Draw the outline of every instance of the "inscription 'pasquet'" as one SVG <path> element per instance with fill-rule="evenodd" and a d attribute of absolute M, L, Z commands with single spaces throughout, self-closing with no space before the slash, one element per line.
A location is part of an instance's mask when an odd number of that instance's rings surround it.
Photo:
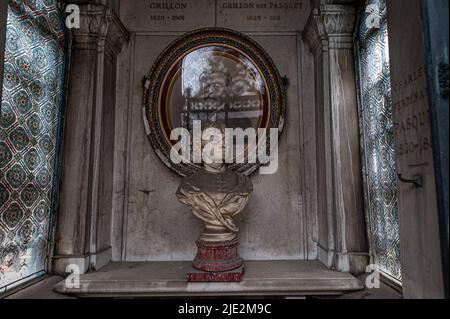
<path fill-rule="evenodd" d="M 284 10 L 293 9 L 302 9 L 303 5 L 302 2 L 267 2 L 263 3 L 243 2 L 225 2 L 222 6 L 223 9 L 286 9 Z"/>

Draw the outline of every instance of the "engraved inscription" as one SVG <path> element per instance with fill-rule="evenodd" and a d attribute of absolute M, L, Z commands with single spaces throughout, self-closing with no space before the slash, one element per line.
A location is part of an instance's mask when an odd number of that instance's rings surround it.
<path fill-rule="evenodd" d="M 310 0 L 244 0 L 240 1 L 220 0 L 134 0 L 125 2 L 121 7 L 121 15 L 126 26 L 131 31 L 189 31 L 196 29 L 215 26 L 228 28 L 243 32 L 248 31 L 272 31 L 295 32 L 302 31 L 310 14 L 311 9 Z"/>
<path fill-rule="evenodd" d="M 258 14 L 246 15 L 245 18 L 248 21 L 259 21 L 263 22 L 272 21 L 272 22 L 276 21 L 281 22 L 283 19 L 288 17 L 285 15 L 274 15 L 274 12 L 281 10 L 303 9 L 303 2 L 264 2 L 260 3 L 248 2 L 226 2 L 222 4 L 222 9 L 255 9 L 259 11 L 267 11 L 265 12 L 260 12 L 263 14 Z"/>
<path fill-rule="evenodd" d="M 223 3 L 222 8 L 225 9 L 269 9 L 271 10 L 282 9 L 286 10 L 291 9 L 302 9 L 303 3 L 299 1 L 294 2 L 264 2 L 260 3 L 248 2 L 229 2 Z"/>
<path fill-rule="evenodd" d="M 186 10 L 188 7 L 188 3 L 184 2 L 178 2 L 174 3 L 170 2 L 155 2 L 157 3 L 149 2 L 148 5 L 150 10 L 157 10 L 171 12 L 169 11 L 180 10 Z M 175 22 L 180 21 L 184 21 L 186 17 L 182 14 L 173 15 L 167 14 L 169 15 L 154 15 L 150 16 L 150 20 L 156 22 L 171 21 Z"/>
<path fill-rule="evenodd" d="M 126 26 L 131 31 L 179 31 L 186 32 L 194 29 L 214 26 L 215 16 L 215 0 L 134 0 L 132 1 L 125 1 L 121 7 L 121 15 Z"/>
<path fill-rule="evenodd" d="M 174 10 L 187 9 L 187 3 L 185 2 L 174 3 L 166 2 L 156 2 L 158 3 L 149 2 L 148 4 L 150 9 L 155 10 L 162 10 L 160 9 L 167 10 Z"/>
<path fill-rule="evenodd" d="M 407 74 L 404 78 L 397 82 L 392 82 L 392 89 L 397 99 L 393 104 L 393 108 L 396 120 L 394 124 L 394 135 L 396 143 L 396 155 L 399 160 L 405 156 L 412 165 L 421 158 L 425 158 L 432 148 L 432 142 L 430 132 L 430 115 L 427 107 L 427 97 L 425 73 L 425 68 L 422 66 Z"/>
<path fill-rule="evenodd" d="M 228 27 L 236 27 L 241 29 L 266 30 L 298 31 L 302 30 L 306 22 L 307 16 L 310 10 L 310 6 L 309 1 L 301 0 L 281 1 L 259 0 L 237 1 L 221 1 L 219 0 L 217 4 L 218 19 L 218 25 Z"/>
<path fill-rule="evenodd" d="M 407 77 L 402 80 L 398 82 L 393 83 L 392 87 L 394 91 L 396 93 L 409 88 L 415 85 L 418 81 L 423 80 L 424 76 L 424 72 L 425 72 L 423 67 L 419 67 L 418 69 L 410 73 Z"/>

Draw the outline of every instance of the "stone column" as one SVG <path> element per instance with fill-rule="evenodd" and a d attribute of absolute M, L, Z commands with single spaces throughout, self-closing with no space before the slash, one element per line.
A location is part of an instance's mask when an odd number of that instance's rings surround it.
<path fill-rule="evenodd" d="M 327 266 L 338 270 L 358 274 L 364 272 L 368 259 L 368 251 L 365 225 L 360 150 L 355 70 L 353 48 L 353 35 L 356 17 L 354 8 L 346 5 L 322 5 L 313 10 L 303 33 L 304 40 L 314 54 L 315 64 L 315 93 L 317 153 L 318 207 L 319 240 L 318 245 L 319 260 Z"/>
<path fill-rule="evenodd" d="M 53 272 L 65 274 L 67 264 L 77 264 L 83 274 L 90 269 L 98 269 L 107 264 L 111 259 L 112 186 L 113 180 L 116 73 L 117 56 L 123 44 L 129 37 L 127 31 L 113 11 L 102 5 L 82 4 L 80 8 L 81 16 L 81 25 L 79 29 L 72 29 L 72 37 L 63 146 L 59 205 L 55 246 L 55 254 L 53 258 Z"/>

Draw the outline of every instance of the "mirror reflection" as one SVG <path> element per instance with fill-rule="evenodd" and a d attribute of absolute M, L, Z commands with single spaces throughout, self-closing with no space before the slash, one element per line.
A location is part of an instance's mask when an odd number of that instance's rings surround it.
<path fill-rule="evenodd" d="M 162 88 L 162 105 L 165 105 L 165 113 L 168 132 L 174 128 L 181 127 L 192 130 L 194 120 L 201 121 L 203 127 L 210 123 L 220 123 L 229 128 L 243 128 L 241 129 L 264 127 L 267 121 L 267 112 L 263 111 L 268 108 L 268 97 L 266 91 L 266 85 L 258 69 L 250 59 L 236 49 L 223 46 L 209 46 L 195 49 L 181 57 L 173 66 L 165 80 L 165 84 Z"/>

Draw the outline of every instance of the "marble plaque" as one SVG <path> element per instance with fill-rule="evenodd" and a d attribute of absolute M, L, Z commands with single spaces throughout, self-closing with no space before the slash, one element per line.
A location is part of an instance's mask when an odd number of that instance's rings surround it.
<path fill-rule="evenodd" d="M 259 31 L 302 31 L 310 13 L 310 2 L 306 0 L 247 0 L 241 1 L 219 0 L 134 0 L 121 3 L 120 14 L 122 20 L 129 31 L 146 32 L 184 32 L 206 27 L 222 27 L 244 32 Z"/>
<path fill-rule="evenodd" d="M 128 30 L 133 31 L 189 31 L 195 29 L 214 26 L 215 22 L 215 0 L 134 0 L 121 3 L 121 18 Z"/>
<path fill-rule="evenodd" d="M 408 167 L 419 166 L 427 166 L 431 164 L 430 161 L 432 149 L 431 131 L 428 102 L 427 89 L 426 69 L 424 65 L 420 63 L 414 65 L 396 81 L 392 81 L 393 105 L 395 116 L 396 158 L 401 163 L 405 163 Z"/>
<path fill-rule="evenodd" d="M 216 9 L 217 11 L 217 26 L 235 29 L 241 31 L 302 31 L 310 13 L 310 2 L 307 0 L 253 0 L 240 1 L 224 0 L 218 0 Z"/>

